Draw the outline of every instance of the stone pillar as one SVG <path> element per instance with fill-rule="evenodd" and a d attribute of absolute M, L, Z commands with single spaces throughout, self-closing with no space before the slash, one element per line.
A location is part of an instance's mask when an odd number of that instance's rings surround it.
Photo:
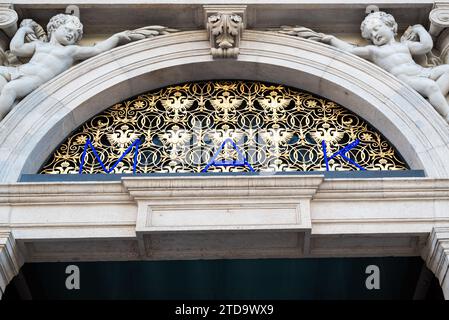
<path fill-rule="evenodd" d="M 18 274 L 21 267 L 24 261 L 16 242 L 12 234 L 9 230 L 0 230 L 0 300 L 2 296 L 8 283 Z"/>
<path fill-rule="evenodd" d="M 425 261 L 427 266 L 435 275 L 437 277 L 442 288 L 443 293 L 446 300 L 449 300 L 449 230 L 449 226 L 445 227 L 435 227 L 432 231 L 428 239 L 427 244 L 423 251 L 422 256 Z"/>

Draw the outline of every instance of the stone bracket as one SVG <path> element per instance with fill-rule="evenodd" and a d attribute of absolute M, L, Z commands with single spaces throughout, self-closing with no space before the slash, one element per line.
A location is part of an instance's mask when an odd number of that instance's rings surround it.
<path fill-rule="evenodd" d="M 0 300 L 6 287 L 11 280 L 18 274 L 20 269 L 24 262 L 24 260 L 19 250 L 16 242 L 11 232 L 9 231 L 4 231 L 0 230 Z"/>
<path fill-rule="evenodd" d="M 448 300 L 449 298 L 449 227 L 434 227 L 428 239 L 427 244 L 422 253 L 422 257 L 425 261 L 427 266 L 435 275 L 438 279 L 442 288 L 445 299 Z"/>
<path fill-rule="evenodd" d="M 238 58 L 241 37 L 246 25 L 246 6 L 208 5 L 204 5 L 203 7 L 205 15 L 206 28 L 208 33 L 213 58 Z"/>

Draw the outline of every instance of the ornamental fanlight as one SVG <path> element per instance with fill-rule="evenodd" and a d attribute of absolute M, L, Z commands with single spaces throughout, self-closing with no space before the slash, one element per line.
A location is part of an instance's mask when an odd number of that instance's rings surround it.
<path fill-rule="evenodd" d="M 408 166 L 390 143 L 375 129 L 358 116 L 333 102 L 303 91 L 280 85 L 248 81 L 208 81 L 175 85 L 149 92 L 114 105 L 87 121 L 60 145 L 39 172 L 46 174 L 134 173 L 237 172 L 354 171 L 363 170 L 407 170 Z"/>

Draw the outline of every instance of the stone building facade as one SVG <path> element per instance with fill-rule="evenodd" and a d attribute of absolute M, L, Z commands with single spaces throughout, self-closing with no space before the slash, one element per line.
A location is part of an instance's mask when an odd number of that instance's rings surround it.
<path fill-rule="evenodd" d="M 282 26 L 303 26 L 319 33 L 335 35 L 346 42 L 362 46 L 367 42 L 360 37 L 360 24 L 367 13 L 379 10 L 392 14 L 397 21 L 399 35 L 415 24 L 422 24 L 432 37 L 434 64 L 429 56 L 417 62 L 430 68 L 449 63 L 449 1 L 287 1 L 230 1 L 92 1 L 13 0 L 0 5 L 1 46 L 5 55 L 22 19 L 32 19 L 43 27 L 56 14 L 67 12 L 78 15 L 84 26 L 84 36 L 79 45 L 90 46 L 124 30 L 133 30 L 146 26 L 165 26 L 173 31 L 120 45 L 76 64 L 42 84 L 16 103 L 0 124 L 0 296 L 24 263 L 64 261 L 124 261 L 194 259 L 420 256 L 438 279 L 446 300 L 449 293 L 449 125 L 428 100 L 404 81 L 365 59 L 312 38 L 288 34 Z M 324 168 L 288 174 L 259 170 L 254 174 L 204 174 L 179 170 L 169 173 L 133 175 L 130 168 L 121 175 L 63 174 L 44 175 L 41 170 L 65 140 L 90 119 L 117 104 L 161 88 L 205 81 L 244 81 L 284 86 L 306 92 L 336 104 L 365 121 L 389 143 L 407 166 L 406 170 L 373 169 L 363 173 L 354 168 L 333 174 Z M 120 155 L 131 145 L 132 139 L 123 143 Z M 168 157 L 174 153 L 172 144 Z"/>

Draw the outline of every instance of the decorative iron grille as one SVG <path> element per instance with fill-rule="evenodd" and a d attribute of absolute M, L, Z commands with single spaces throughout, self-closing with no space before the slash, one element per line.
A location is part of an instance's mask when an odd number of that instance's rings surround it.
<path fill-rule="evenodd" d="M 96 158 L 93 148 L 107 169 L 113 166 L 131 145 L 139 138 L 140 143 L 137 155 L 136 173 L 149 173 L 202 172 L 224 140 L 231 139 L 255 171 L 326 171 L 324 151 L 329 159 L 338 151 L 357 141 L 357 145 L 343 154 L 367 170 L 407 170 L 408 166 L 393 147 L 379 132 L 358 116 L 332 101 L 290 87 L 250 81 L 207 81 L 171 86 L 140 95 L 112 106 L 85 123 L 61 144 L 40 170 L 41 174 L 75 174 L 79 172 L 81 160 L 85 151 L 82 173 L 105 173 L 104 169 Z M 361 170 L 361 169 L 338 155 L 328 161 L 328 170 L 337 171 Z M 135 160 L 135 152 L 129 152 L 111 172 L 116 173 L 132 173 Z M 230 144 L 226 144 L 217 156 L 216 161 L 236 159 L 238 153 Z M 249 171 L 245 166 L 210 166 L 208 172 L 234 172 Z M 86 148 L 88 139 L 93 147 Z"/>

